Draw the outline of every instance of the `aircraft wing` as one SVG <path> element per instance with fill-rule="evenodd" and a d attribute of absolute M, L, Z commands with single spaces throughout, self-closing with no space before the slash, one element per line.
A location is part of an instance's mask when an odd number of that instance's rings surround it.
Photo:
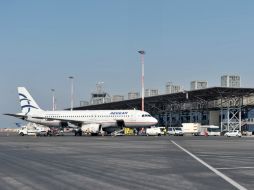
<path fill-rule="evenodd" d="M 24 119 L 28 117 L 29 116 L 25 115 L 22 113 L 13 114 L 9 113 L 6 113 L 2 115 L 6 115 L 16 117 L 22 119 Z"/>
<path fill-rule="evenodd" d="M 38 116 L 32 116 L 32 118 L 39 119 L 44 119 L 48 121 L 58 120 L 59 121 L 68 122 L 76 125 L 81 124 L 89 124 L 92 122 L 87 122 L 75 120 L 70 119 L 56 118 L 49 118 Z"/>

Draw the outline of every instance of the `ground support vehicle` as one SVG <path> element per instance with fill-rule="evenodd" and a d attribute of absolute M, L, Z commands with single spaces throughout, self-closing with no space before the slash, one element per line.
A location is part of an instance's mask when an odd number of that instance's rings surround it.
<path fill-rule="evenodd" d="M 185 135 L 184 134 L 184 132 L 183 132 L 181 127 L 169 127 L 168 130 L 168 135 L 181 136 Z"/>
<path fill-rule="evenodd" d="M 233 131 L 229 131 L 224 134 L 224 136 L 231 137 L 241 137 L 242 135 L 240 131 L 239 130 L 235 130 Z"/>

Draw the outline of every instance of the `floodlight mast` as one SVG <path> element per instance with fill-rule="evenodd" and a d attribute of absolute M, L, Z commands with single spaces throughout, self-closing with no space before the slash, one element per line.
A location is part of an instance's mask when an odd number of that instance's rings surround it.
<path fill-rule="evenodd" d="M 52 109 L 54 112 L 56 107 L 55 104 L 55 89 L 51 89 L 52 93 Z"/>
<path fill-rule="evenodd" d="M 74 77 L 73 76 L 69 76 L 69 78 L 71 82 L 71 111 L 73 111 L 74 97 L 74 81 L 73 83 Z"/>
<path fill-rule="evenodd" d="M 141 54 L 141 60 L 142 72 L 141 81 L 142 91 L 141 95 L 142 99 L 142 103 L 141 110 L 144 111 L 144 59 L 145 51 L 144 50 L 141 50 L 137 52 Z"/>

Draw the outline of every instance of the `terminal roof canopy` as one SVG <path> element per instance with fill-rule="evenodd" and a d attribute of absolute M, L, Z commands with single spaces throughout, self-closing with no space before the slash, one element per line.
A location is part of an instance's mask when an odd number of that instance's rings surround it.
<path fill-rule="evenodd" d="M 203 101 L 208 101 L 217 100 L 223 98 L 241 97 L 253 95 L 254 93 L 254 88 L 238 88 L 218 87 L 214 87 L 210 88 L 202 89 L 190 91 L 185 91 L 177 93 L 170 94 L 166 94 L 155 96 L 149 97 L 145 97 L 145 104 L 164 103 L 175 103 L 173 104 L 182 103 L 192 102 Z M 141 104 L 141 98 L 136 99 L 128 100 L 127 100 L 102 104 L 85 106 L 83 107 L 77 107 L 73 109 L 77 110 L 97 110 L 120 109 L 128 109 L 139 108 Z"/>

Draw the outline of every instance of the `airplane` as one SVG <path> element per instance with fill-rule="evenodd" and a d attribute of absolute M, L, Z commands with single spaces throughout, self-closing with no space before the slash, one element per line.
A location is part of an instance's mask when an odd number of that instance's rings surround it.
<path fill-rule="evenodd" d="M 72 110 L 50 111 L 45 111 L 41 109 L 30 94 L 25 87 L 18 87 L 18 93 L 21 106 L 21 113 L 11 114 L 13 113 L 7 113 L 3 115 L 12 116 L 31 122 L 52 127 L 67 127 L 68 123 L 73 124 L 78 127 L 84 132 L 85 131 L 91 133 L 91 135 L 98 135 L 100 132 L 105 131 L 110 133 L 118 129 L 122 129 L 123 127 L 132 128 L 146 128 L 157 124 L 158 123 L 157 119 L 153 117 L 147 112 L 139 110 Z"/>

